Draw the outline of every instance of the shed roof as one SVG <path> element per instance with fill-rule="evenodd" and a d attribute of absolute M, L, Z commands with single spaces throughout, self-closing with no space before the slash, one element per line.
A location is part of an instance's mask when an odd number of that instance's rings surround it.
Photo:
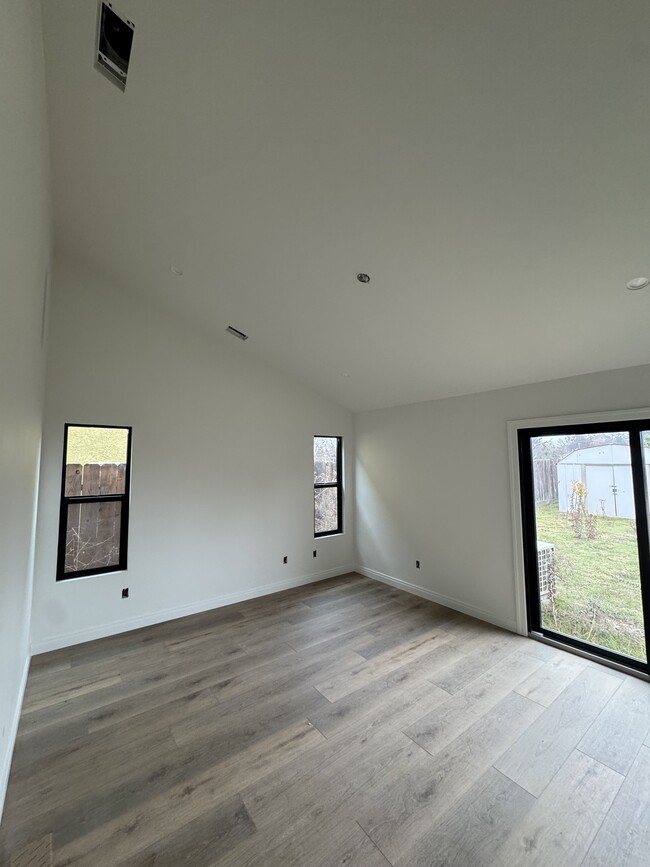
<path fill-rule="evenodd" d="M 629 446 L 622 444 L 608 444 L 579 449 L 574 451 L 557 463 L 562 464 L 581 464 L 624 465 L 629 465 L 631 461 Z M 644 456 L 646 464 L 650 464 L 650 448 L 644 447 Z"/>

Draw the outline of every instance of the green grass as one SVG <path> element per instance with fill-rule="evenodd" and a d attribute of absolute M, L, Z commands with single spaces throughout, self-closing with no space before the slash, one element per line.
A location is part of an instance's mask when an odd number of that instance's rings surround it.
<path fill-rule="evenodd" d="M 596 519 L 596 539 L 577 538 L 569 516 L 559 512 L 557 504 L 536 507 L 537 539 L 555 544 L 556 595 L 553 602 L 542 605 L 543 626 L 598 644 L 639 659 L 645 659 L 645 651 L 635 526 L 632 520 L 599 516 Z"/>

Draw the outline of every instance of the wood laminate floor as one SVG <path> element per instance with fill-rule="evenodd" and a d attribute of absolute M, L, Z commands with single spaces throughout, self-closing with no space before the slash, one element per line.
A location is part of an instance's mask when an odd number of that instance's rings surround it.
<path fill-rule="evenodd" d="M 14 867 L 62 865 L 273 867 L 351 867 L 509 867 L 514 864 L 553 867 L 648 867 L 650 863 L 650 684 L 539 643 L 514 635 L 356 575 L 346 576 L 34 658 L 31 666 L 0 836 L 0 863 Z"/>

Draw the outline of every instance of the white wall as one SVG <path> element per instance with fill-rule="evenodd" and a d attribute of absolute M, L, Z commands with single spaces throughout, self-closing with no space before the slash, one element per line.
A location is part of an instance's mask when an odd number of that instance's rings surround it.
<path fill-rule="evenodd" d="M 43 360 L 41 341 L 44 281 L 49 259 L 49 179 L 40 6 L 36 0 L 0 0 L 0 264 L 0 585 L 0 811 L 1 815 L 29 655 L 29 623 L 31 596 L 33 536 L 41 431 Z"/>
<path fill-rule="evenodd" d="M 52 316 L 39 507 L 32 632 L 34 652 L 65 645 L 299 583 L 312 576 L 326 577 L 354 567 L 353 508 L 349 508 L 344 535 L 313 540 L 313 434 L 343 434 L 347 459 L 346 500 L 352 504 L 353 448 L 352 414 L 250 360 L 250 342 L 213 341 L 70 262 L 57 260 L 54 271 Z M 55 582 L 55 568 L 64 422 L 133 425 L 132 488 L 128 572 Z M 129 586 L 130 599 L 121 599 L 121 588 Z"/>
<path fill-rule="evenodd" d="M 360 565 L 366 574 L 386 576 L 418 586 L 440 601 L 509 628 L 516 629 L 515 586 L 508 456 L 507 421 L 512 420 L 643 407 L 650 405 L 650 366 L 641 366 L 355 415 L 356 453 L 357 540 Z M 419 572 L 415 567 L 415 559 L 422 561 Z"/>

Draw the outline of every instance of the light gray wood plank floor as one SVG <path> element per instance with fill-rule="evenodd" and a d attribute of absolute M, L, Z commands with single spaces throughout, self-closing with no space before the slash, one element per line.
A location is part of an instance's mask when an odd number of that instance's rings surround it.
<path fill-rule="evenodd" d="M 650 684 L 353 574 L 37 657 L 31 665 L 0 834 L 0 864 L 12 867 L 82 865 L 90 867 L 177 867 L 337 867 L 517 867 L 530 864 L 563 867 L 649 867 L 650 856 Z"/>

